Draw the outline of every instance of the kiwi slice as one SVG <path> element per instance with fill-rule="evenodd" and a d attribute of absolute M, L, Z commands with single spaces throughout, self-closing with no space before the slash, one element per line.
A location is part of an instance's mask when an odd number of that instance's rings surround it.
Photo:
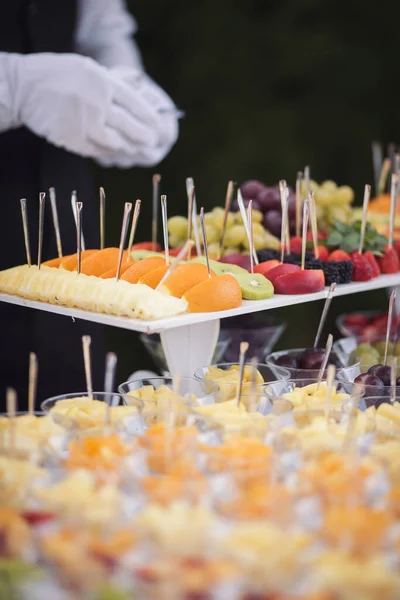
<path fill-rule="evenodd" d="M 164 256 L 162 253 L 156 252 L 151 251 L 143 249 L 139 249 L 135 250 L 132 250 L 131 255 L 134 261 L 136 262 L 149 257 L 154 256 L 159 256 L 163 257 Z"/>
<path fill-rule="evenodd" d="M 257 273 L 251 274 L 246 271 L 242 274 L 232 273 L 239 283 L 241 290 L 243 299 L 248 300 L 258 300 L 267 299 L 273 296 L 274 292 L 274 288 L 272 284 L 264 275 Z"/>
<path fill-rule="evenodd" d="M 210 259 L 209 261 L 211 270 L 218 275 L 230 274 L 235 275 L 244 275 L 249 273 L 243 268 L 234 264 L 224 263 Z M 191 261 L 207 265 L 205 256 L 203 256 L 197 257 Z"/>

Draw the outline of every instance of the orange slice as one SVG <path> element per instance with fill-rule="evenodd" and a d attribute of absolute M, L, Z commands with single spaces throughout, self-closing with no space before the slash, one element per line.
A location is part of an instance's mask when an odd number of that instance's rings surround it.
<path fill-rule="evenodd" d="M 231 274 L 226 274 L 207 279 L 196 285 L 186 292 L 183 297 L 188 303 L 188 312 L 209 312 L 226 310 L 239 307 L 242 303 L 242 296 L 239 284 L 235 278 Z"/>
<path fill-rule="evenodd" d="M 70 258 L 68 255 L 67 257 L 55 258 L 44 262 L 43 265 L 46 266 L 53 268 L 59 268 L 61 263 L 64 259 Z"/>
<path fill-rule="evenodd" d="M 145 274 L 139 279 L 139 284 L 143 284 L 155 289 L 170 266 L 165 265 L 165 260 L 164 265 L 151 270 Z"/>
<path fill-rule="evenodd" d="M 90 256 L 82 262 L 82 267 L 81 272 L 89 276 L 95 276 L 99 277 L 111 269 L 117 267 L 119 254 L 119 248 L 110 247 L 99 251 L 97 253 Z M 126 259 L 126 250 L 124 253 Z"/>
<path fill-rule="evenodd" d="M 123 275 L 121 278 L 122 279 L 129 282 L 134 284 L 138 282 L 141 277 L 152 270 L 165 265 L 165 259 L 161 257 L 153 256 L 141 260 L 132 265 Z"/>
<path fill-rule="evenodd" d="M 77 264 L 78 260 L 77 257 L 77 253 L 66 257 L 64 257 L 59 266 L 61 268 L 70 271 L 77 271 Z M 98 250 L 86 250 L 81 252 L 81 258 L 82 262 L 90 256 L 98 252 Z"/>
<path fill-rule="evenodd" d="M 174 272 L 170 276 L 162 287 L 162 291 L 164 291 L 175 297 L 180 298 L 189 290 L 196 285 L 209 278 L 208 275 L 208 270 L 205 265 L 198 263 L 190 263 L 186 264 L 178 265 Z M 215 273 L 211 271 L 211 277 L 216 277 Z"/>
<path fill-rule="evenodd" d="M 99 276 L 103 279 L 111 278 L 115 278 L 117 274 L 117 267 L 114 267 Z M 133 261 L 128 262 L 124 262 L 124 260 L 122 261 L 120 275 L 124 274 L 132 265 Z"/>

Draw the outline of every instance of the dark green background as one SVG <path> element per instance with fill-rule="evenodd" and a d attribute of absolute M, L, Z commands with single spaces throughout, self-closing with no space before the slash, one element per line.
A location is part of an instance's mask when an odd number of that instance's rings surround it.
<path fill-rule="evenodd" d="M 204 0 L 200 2 L 173 0 L 148 0 L 127 2 L 139 25 L 137 38 L 147 70 L 185 112 L 178 143 L 169 156 L 156 169 L 96 170 L 96 181 L 106 189 L 108 202 L 107 241 L 117 243 L 123 204 L 141 197 L 143 203 L 137 240 L 150 239 L 151 176 L 154 171 L 162 173 L 162 192 L 167 194 L 170 215 L 186 211 L 185 177 L 195 177 L 198 203 L 207 209 L 222 203 L 228 179 L 242 180 L 255 177 L 272 184 L 282 177 L 293 185 L 296 171 L 309 164 L 316 180 L 328 178 L 354 186 L 359 202 L 364 184 L 372 181 L 370 143 L 373 138 L 387 142 L 400 140 L 399 125 L 400 70 L 399 51 L 400 12 L 398 2 L 369 3 L 352 0 Z M 279 347 L 311 345 L 321 307 L 319 303 L 279 311 L 291 324 Z M 136 369 L 151 366 L 135 335 L 126 331 L 108 330 L 109 349 L 117 350 L 120 358 L 120 379 Z M 334 300 L 327 331 L 333 331 L 334 315 L 345 310 L 385 307 L 386 294 L 382 291 Z"/>

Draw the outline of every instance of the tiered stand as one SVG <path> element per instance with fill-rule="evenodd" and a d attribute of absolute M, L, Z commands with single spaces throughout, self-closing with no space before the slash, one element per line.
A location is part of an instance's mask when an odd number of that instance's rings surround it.
<path fill-rule="evenodd" d="M 170 372 L 178 372 L 184 375 L 192 375 L 199 366 L 210 364 L 218 338 L 221 318 L 233 317 L 240 315 L 310 302 L 326 298 L 329 289 L 325 287 L 323 291 L 311 294 L 295 295 L 274 295 L 271 299 L 258 301 L 243 301 L 242 307 L 221 312 L 199 313 L 188 313 L 174 317 L 153 321 L 146 321 L 132 318 L 120 317 L 57 306 L 41 302 L 26 300 L 19 297 L 0 293 L 0 302 L 4 302 L 46 311 L 52 313 L 68 316 L 74 319 L 81 319 L 121 328 L 150 334 L 159 332 Z M 336 286 L 335 297 L 383 288 L 400 286 L 400 274 L 393 275 L 382 275 L 368 282 L 360 282 Z"/>

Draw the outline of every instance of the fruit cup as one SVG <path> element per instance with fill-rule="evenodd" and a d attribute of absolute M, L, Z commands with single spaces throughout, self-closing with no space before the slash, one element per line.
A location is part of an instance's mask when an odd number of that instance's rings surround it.
<path fill-rule="evenodd" d="M 338 373 L 337 378 L 341 383 L 344 389 L 350 394 L 354 391 L 355 385 L 359 385 L 364 393 L 363 396 L 367 397 L 383 397 L 390 398 L 391 394 L 390 377 L 390 369 L 391 357 L 388 357 L 388 366 L 377 364 L 373 366 L 369 365 L 358 364 L 341 369 Z M 400 364 L 397 369 L 396 390 L 396 395 L 400 394 L 399 376 L 400 374 Z"/>
<path fill-rule="evenodd" d="M 364 339 L 364 341 L 368 341 L 371 339 L 375 339 L 381 336 L 385 336 L 386 331 L 387 313 L 378 311 L 355 311 L 357 312 L 345 313 L 338 316 L 336 320 L 336 325 L 340 332 L 345 337 L 357 336 Z M 396 322 L 393 326 L 397 327 Z"/>
<path fill-rule="evenodd" d="M 344 366 L 350 366 L 359 362 L 363 365 L 368 365 L 372 366 L 383 362 L 385 350 L 385 336 L 376 337 L 372 339 L 367 339 L 363 337 L 356 336 L 352 337 L 342 338 L 334 342 L 333 349 L 338 356 Z M 400 343 L 389 341 L 388 350 L 388 354 L 395 354 L 398 358 L 400 355 Z"/>
<path fill-rule="evenodd" d="M 266 357 L 266 363 L 272 370 L 278 366 L 283 367 L 289 371 L 290 375 L 290 379 L 315 379 L 319 376 L 319 371 L 325 355 L 325 349 L 319 348 L 296 348 L 294 349 L 284 350 L 272 353 Z M 328 364 L 334 364 L 338 369 L 343 366 L 335 354 L 331 353 Z"/>

